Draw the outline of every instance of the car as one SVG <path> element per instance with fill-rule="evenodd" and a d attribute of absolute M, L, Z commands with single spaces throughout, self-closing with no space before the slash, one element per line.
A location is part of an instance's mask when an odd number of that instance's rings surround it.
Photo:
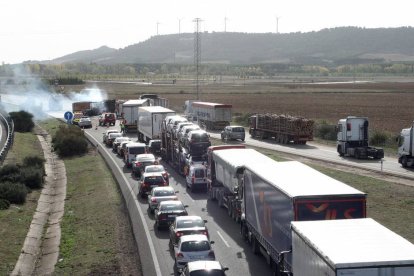
<path fill-rule="evenodd" d="M 79 120 L 78 125 L 79 127 L 84 128 L 92 128 L 92 122 L 90 118 L 91 117 L 86 116 L 82 116 Z"/>
<path fill-rule="evenodd" d="M 148 144 L 148 148 L 150 153 L 160 155 L 161 151 L 161 140 L 157 139 L 153 139 L 155 140 L 150 140 Z"/>
<path fill-rule="evenodd" d="M 177 246 L 174 248 L 175 266 L 178 272 L 179 272 L 184 268 L 187 263 L 194 261 L 202 260 L 206 260 L 215 261 L 215 255 L 214 251 L 211 246 L 215 241 L 210 241 L 206 235 L 196 234 L 192 234 L 190 235 L 185 235 L 180 237 Z"/>
<path fill-rule="evenodd" d="M 167 126 L 167 131 L 171 133 L 174 133 L 174 131 L 179 123 L 187 122 L 189 121 L 185 118 L 181 116 L 175 116 L 177 117 L 173 117 L 169 122 Z"/>
<path fill-rule="evenodd" d="M 99 116 L 98 120 L 99 126 L 111 125 L 115 125 L 116 121 L 116 117 L 115 113 L 103 113 Z"/>
<path fill-rule="evenodd" d="M 163 165 L 158 164 L 156 165 L 147 165 L 145 168 L 144 173 L 157 172 L 163 173 L 162 174 L 167 182 L 168 185 L 169 183 L 169 174 L 165 169 Z"/>
<path fill-rule="evenodd" d="M 195 125 L 191 122 L 186 121 L 184 122 L 179 122 L 176 127 L 173 131 L 173 135 L 175 139 L 176 137 L 177 139 L 179 131 L 185 126 L 191 125 Z"/>
<path fill-rule="evenodd" d="M 165 180 L 162 174 L 163 173 L 143 173 L 139 182 L 139 188 L 138 195 L 142 198 L 144 198 L 151 192 L 152 188 L 162 186 L 168 186 L 168 184 Z"/>
<path fill-rule="evenodd" d="M 118 132 L 119 134 L 119 130 L 115 129 L 108 129 L 110 130 L 106 130 L 103 134 L 103 143 L 107 144 L 106 143 L 106 141 L 110 133 L 116 133 Z"/>
<path fill-rule="evenodd" d="M 148 196 L 148 208 L 152 214 L 154 211 L 156 209 L 160 202 L 168 200 L 178 200 L 178 198 L 176 194 L 176 192 L 173 187 L 167 186 L 165 187 L 154 187 L 151 191 L 151 192 Z"/>
<path fill-rule="evenodd" d="M 152 154 L 139 154 L 135 156 L 135 161 L 132 162 L 132 175 L 133 173 L 136 177 L 140 177 L 146 166 L 151 165 L 158 164 L 158 162 L 154 155 Z"/>
<path fill-rule="evenodd" d="M 188 150 L 188 153 L 195 156 L 196 155 L 200 155 L 206 152 L 206 149 L 210 146 L 211 146 L 210 138 L 207 132 L 203 130 L 193 130 L 188 133 L 188 137 L 185 141 L 185 146 Z"/>
<path fill-rule="evenodd" d="M 180 237 L 185 235 L 196 234 L 206 235 L 208 238 L 209 236 L 208 230 L 205 224 L 208 220 L 204 220 L 199 216 L 180 216 L 176 217 L 174 221 L 169 228 L 170 246 L 176 246 Z"/>
<path fill-rule="evenodd" d="M 187 216 L 188 214 L 186 210 L 188 206 L 183 204 L 181 201 L 177 200 L 171 200 L 167 201 L 161 201 L 155 210 L 155 226 L 158 230 L 159 229 L 163 227 L 168 227 L 174 221 L 175 217 L 180 216 Z"/>
<path fill-rule="evenodd" d="M 111 147 L 112 147 L 113 142 L 115 139 L 123 136 L 123 134 L 119 132 L 112 132 L 111 134 L 110 132 L 106 139 L 106 143 L 105 141 L 106 146 Z"/>
<path fill-rule="evenodd" d="M 235 140 L 240 139 L 238 140 L 244 141 L 245 139 L 245 131 L 244 127 L 240 126 L 226 126 L 222 132 L 221 133 L 221 139 L 222 141 Z"/>
<path fill-rule="evenodd" d="M 74 125 L 78 125 L 79 122 L 82 117 L 84 116 L 82 112 L 74 112 L 73 115 L 72 122 Z"/>
<path fill-rule="evenodd" d="M 218 261 L 194 261 L 187 263 L 187 264 L 182 270 L 180 276 L 226 276 L 225 271 L 229 270 L 229 268 L 227 267 L 223 267 L 222 264 Z"/>
<path fill-rule="evenodd" d="M 183 145 L 185 144 L 185 140 L 187 139 L 188 135 L 189 132 L 193 130 L 201 130 L 201 129 L 198 125 L 194 124 L 192 125 L 184 126 L 181 131 L 177 134 L 178 141 Z"/>
<path fill-rule="evenodd" d="M 192 192 L 196 189 L 200 189 L 207 190 L 207 170 L 205 165 L 194 163 L 196 164 L 191 164 L 188 169 L 188 171 L 186 175 L 186 184 L 187 186 L 190 190 Z"/>
<path fill-rule="evenodd" d="M 132 164 L 135 160 L 136 162 L 136 155 L 147 153 L 147 145 L 143 143 L 131 142 L 126 144 L 124 152 L 124 162 L 127 167 L 132 167 Z"/>
<path fill-rule="evenodd" d="M 117 153 L 118 152 L 118 148 L 121 144 L 123 142 L 127 141 L 131 141 L 131 138 L 127 137 L 117 137 L 112 144 L 112 150 Z"/>

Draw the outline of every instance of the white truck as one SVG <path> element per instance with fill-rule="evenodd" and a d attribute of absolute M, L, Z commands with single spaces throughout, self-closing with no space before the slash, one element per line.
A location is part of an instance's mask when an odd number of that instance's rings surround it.
<path fill-rule="evenodd" d="M 236 148 L 217 150 L 208 152 L 209 156 L 208 155 L 209 162 L 207 170 L 207 178 L 209 199 L 217 200 L 219 206 L 227 208 L 228 215 L 238 222 L 240 220 L 241 212 L 241 200 L 238 193 L 243 178 L 244 166 L 249 163 L 268 163 L 272 164 L 278 162 L 265 155 L 260 153 L 253 149 Z"/>
<path fill-rule="evenodd" d="M 138 135 L 138 140 L 148 143 L 150 140 L 157 139 L 161 139 L 161 126 L 164 119 L 168 116 L 175 115 L 175 111 L 159 106 L 147 106 L 143 107 L 138 107 L 138 119 L 137 123 Z"/>
<path fill-rule="evenodd" d="M 340 156 L 347 156 L 354 157 L 358 159 L 367 159 L 365 158 L 382 159 L 384 156 L 384 152 L 382 148 L 376 148 L 369 146 L 369 138 L 368 129 L 369 123 L 367 117 L 362 117 L 348 116 L 347 118 L 339 120 L 337 127 L 337 151 Z"/>
<path fill-rule="evenodd" d="M 410 127 L 412 128 L 407 128 L 402 130 L 399 137 L 398 138 L 398 161 L 404 168 L 406 167 L 410 167 L 414 166 L 414 125 Z"/>
<path fill-rule="evenodd" d="M 193 115 L 197 118 L 199 126 L 203 126 L 207 129 L 219 129 L 221 130 L 225 127 L 229 125 L 232 120 L 232 105 L 228 104 L 224 104 L 207 102 L 192 102 L 191 104 Z"/>
<path fill-rule="evenodd" d="M 129 100 L 125 102 L 122 104 L 122 108 L 123 122 L 125 127 L 124 129 L 125 133 L 129 132 L 133 132 L 137 131 L 138 115 L 138 107 L 143 106 L 149 106 L 150 104 L 150 100 L 148 99 L 140 99 L 138 100 Z"/>
<path fill-rule="evenodd" d="M 319 276 L 323 275 L 330 276 L 410 276 L 414 275 L 414 245 L 402 237 L 383 226 L 374 220 L 369 218 L 360 219 L 309 221 L 295 221 L 291 222 L 292 238 L 292 259 L 293 263 L 292 270 L 294 276 Z"/>

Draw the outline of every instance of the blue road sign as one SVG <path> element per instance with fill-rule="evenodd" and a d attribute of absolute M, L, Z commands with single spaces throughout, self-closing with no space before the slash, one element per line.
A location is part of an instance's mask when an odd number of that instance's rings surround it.
<path fill-rule="evenodd" d="M 72 120 L 73 116 L 73 113 L 69 111 L 68 111 L 64 113 L 64 118 L 68 121 Z"/>

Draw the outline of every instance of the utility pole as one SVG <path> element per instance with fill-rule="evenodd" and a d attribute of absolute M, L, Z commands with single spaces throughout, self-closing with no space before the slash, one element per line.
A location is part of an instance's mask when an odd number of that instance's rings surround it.
<path fill-rule="evenodd" d="M 157 37 L 159 34 L 159 28 L 160 22 L 157 21 L 156 23 L 157 27 Z"/>
<path fill-rule="evenodd" d="M 194 60 L 195 70 L 196 78 L 195 76 L 196 86 L 197 100 L 200 100 L 200 90 L 199 83 L 200 71 L 201 51 L 201 42 L 200 25 L 202 20 L 200 18 L 196 18 L 192 21 L 195 22 L 194 45 Z"/>
<path fill-rule="evenodd" d="M 279 19 L 281 17 L 276 16 L 276 33 L 278 34 L 279 33 L 278 29 L 278 25 Z"/>
<path fill-rule="evenodd" d="M 179 25 L 178 23 L 179 31 L 178 33 L 181 34 L 181 20 L 184 18 L 178 18 L 178 21 Z"/>
<path fill-rule="evenodd" d="M 224 22 L 224 32 L 226 32 L 227 28 L 227 21 L 228 19 L 225 15 Z"/>

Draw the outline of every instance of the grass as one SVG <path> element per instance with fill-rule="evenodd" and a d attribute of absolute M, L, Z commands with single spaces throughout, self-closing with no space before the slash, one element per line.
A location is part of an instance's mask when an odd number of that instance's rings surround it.
<path fill-rule="evenodd" d="M 6 210 L 0 211 L 0 267 L 0 275 L 9 275 L 12 271 L 18 259 L 32 219 L 35 210 L 37 206 L 37 201 L 40 195 L 40 191 L 35 190 L 27 195 L 26 203 L 22 205 L 16 205 L 12 204 L 10 208 Z M 4 164 L 10 164 L 21 163 L 23 159 L 27 156 L 39 155 L 44 156 L 38 139 L 33 132 L 27 133 L 20 133 L 16 132 L 13 146 L 8 154 Z"/>

